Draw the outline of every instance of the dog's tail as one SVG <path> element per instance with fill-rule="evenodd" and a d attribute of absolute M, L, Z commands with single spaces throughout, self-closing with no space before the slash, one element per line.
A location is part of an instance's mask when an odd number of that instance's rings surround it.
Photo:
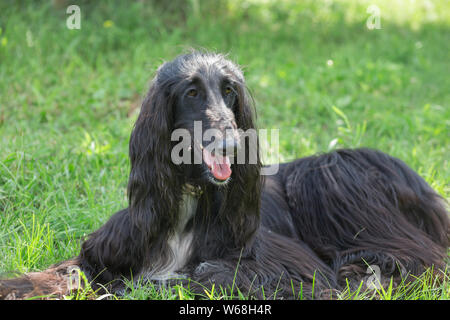
<path fill-rule="evenodd" d="M 70 295 L 73 291 L 81 288 L 80 274 L 77 259 L 70 259 L 51 266 L 47 269 L 41 272 L 32 272 L 24 274 L 16 278 L 8 279 L 0 279 L 0 300 L 42 299 L 62 299 L 66 296 Z"/>

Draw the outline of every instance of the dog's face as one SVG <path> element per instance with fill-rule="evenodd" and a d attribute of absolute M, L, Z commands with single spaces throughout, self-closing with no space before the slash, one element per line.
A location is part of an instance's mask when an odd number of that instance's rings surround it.
<path fill-rule="evenodd" d="M 184 174 L 189 181 L 196 183 L 212 183 L 216 185 L 223 185 L 228 183 L 232 174 L 235 157 L 240 144 L 238 127 L 236 118 L 240 107 L 239 101 L 242 90 L 242 75 L 234 64 L 220 56 L 188 56 L 180 61 L 175 60 L 171 63 L 177 67 L 170 71 L 178 70 L 177 80 L 170 88 L 170 95 L 173 100 L 173 119 L 174 129 L 184 134 L 182 139 L 189 139 L 189 146 L 178 151 L 172 155 L 184 157 L 183 166 Z"/>

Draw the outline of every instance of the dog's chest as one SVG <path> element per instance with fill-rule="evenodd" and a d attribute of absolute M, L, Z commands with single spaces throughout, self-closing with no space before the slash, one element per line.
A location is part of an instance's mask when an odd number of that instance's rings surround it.
<path fill-rule="evenodd" d="M 177 278 L 180 276 L 176 272 L 185 266 L 191 253 L 192 246 L 193 234 L 191 230 L 185 230 L 188 223 L 193 217 L 197 209 L 198 198 L 190 194 L 183 194 L 179 210 L 179 219 L 174 234 L 170 236 L 167 242 L 167 252 L 163 253 L 168 256 L 168 260 L 162 264 L 152 266 L 152 270 L 148 270 L 146 274 L 146 278 L 152 280 L 162 281 L 173 278 Z"/>

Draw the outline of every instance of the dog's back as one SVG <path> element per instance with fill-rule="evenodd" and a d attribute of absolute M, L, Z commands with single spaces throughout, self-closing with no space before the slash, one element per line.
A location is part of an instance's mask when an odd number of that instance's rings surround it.
<path fill-rule="evenodd" d="M 304 241 L 325 261 L 338 273 L 338 277 L 344 284 L 346 277 L 352 278 L 356 274 L 364 274 L 369 265 L 376 265 L 381 269 L 381 273 L 388 276 L 395 275 L 399 281 L 408 273 L 418 275 L 431 266 L 442 267 L 448 246 L 449 218 L 443 199 L 415 172 L 400 160 L 379 151 L 365 148 L 361 149 L 343 149 L 324 154 L 299 159 L 281 166 L 277 176 L 266 177 L 266 185 L 268 189 L 263 191 L 262 202 L 272 202 L 263 212 L 262 222 L 274 230 L 292 234 L 292 226 L 299 238 Z M 285 216 L 288 211 L 292 213 L 291 220 Z M 361 277 L 355 276 L 358 284 Z M 267 214 L 275 215 L 268 219 Z M 272 208 L 270 213 L 267 208 Z"/>

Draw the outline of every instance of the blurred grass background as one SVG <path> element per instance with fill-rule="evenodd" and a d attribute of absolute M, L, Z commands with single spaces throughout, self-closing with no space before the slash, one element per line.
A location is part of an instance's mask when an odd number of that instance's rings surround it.
<path fill-rule="evenodd" d="M 0 272 L 40 270 L 52 263 L 75 256 L 79 252 L 81 238 L 103 224 L 112 213 L 126 206 L 126 185 L 129 171 L 128 139 L 142 99 L 157 66 L 192 47 L 227 53 L 231 59 L 243 66 L 249 87 L 256 101 L 259 128 L 280 128 L 280 160 L 285 161 L 339 147 L 365 146 L 380 149 L 402 159 L 418 172 L 445 198 L 449 197 L 450 120 L 449 87 L 450 1 L 430 1 L 274 0 L 167 1 L 157 0 L 131 1 L 18 1 L 2 0 L 0 8 Z M 69 30 L 66 25 L 68 4 L 77 4 L 81 10 L 81 30 Z M 380 10 L 381 29 L 369 30 L 365 24 L 370 15 L 366 10 L 374 3 Z"/>

